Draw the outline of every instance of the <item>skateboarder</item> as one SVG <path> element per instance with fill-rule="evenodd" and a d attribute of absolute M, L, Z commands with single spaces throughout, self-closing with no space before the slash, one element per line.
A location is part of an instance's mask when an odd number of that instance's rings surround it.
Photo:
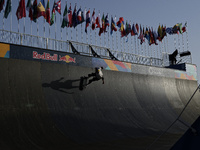
<path fill-rule="evenodd" d="M 104 84 L 104 79 L 102 69 L 103 71 L 103 67 L 99 67 L 101 68 L 95 68 L 95 73 L 88 74 L 88 78 L 89 78 L 93 76 L 93 78 L 89 80 L 89 83 L 87 85 L 91 84 L 93 81 L 97 81 L 101 79 L 102 79 L 102 84 Z"/>

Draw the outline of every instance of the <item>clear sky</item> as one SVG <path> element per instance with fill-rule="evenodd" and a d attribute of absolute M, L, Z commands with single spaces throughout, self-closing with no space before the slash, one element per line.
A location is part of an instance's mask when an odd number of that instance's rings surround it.
<path fill-rule="evenodd" d="M 159 24 L 164 25 L 168 27 L 172 27 L 177 23 L 182 23 L 184 24 L 187 20 L 187 26 L 188 38 L 186 38 L 186 33 L 183 33 L 183 38 L 181 34 L 179 38 L 180 40 L 179 44 L 182 48 L 184 42 L 184 50 L 189 50 L 192 54 L 192 63 L 197 65 L 198 73 L 198 79 L 200 79 L 200 44 L 200 37 L 199 39 L 200 32 L 199 28 L 200 24 L 200 0 L 137 0 L 67 0 L 68 8 L 71 2 L 72 10 L 73 11 L 76 2 L 77 6 L 77 10 L 81 6 L 82 9 L 86 9 L 90 8 L 91 14 L 95 7 L 96 12 L 96 16 L 99 10 L 102 17 L 102 13 L 109 14 L 109 16 L 116 16 L 118 20 L 122 16 L 126 22 L 126 20 L 136 23 L 140 24 L 144 26 L 152 27 L 157 30 Z M 67 31 L 60 28 L 60 24 L 64 10 L 66 0 L 62 0 L 62 12 L 61 16 L 56 12 L 57 19 L 56 29 L 55 27 L 55 23 L 51 28 L 50 26 L 52 39 L 55 35 L 55 28 L 57 33 L 57 39 L 61 36 L 59 32 L 63 31 L 62 36 L 64 40 L 66 37 L 66 32 L 69 37 L 70 32 L 79 32 L 80 26 L 76 31 L 71 29 Z M 17 9 L 18 3 L 19 0 L 12 0 L 12 30 L 18 32 L 18 24 L 17 19 L 15 14 Z M 176 48 L 178 47 L 178 36 L 167 35 L 168 42 L 167 45 L 168 50 L 166 51 L 171 53 L 175 50 L 174 39 L 177 43 Z M 43 26 L 44 22 L 41 16 L 38 21 L 39 31 L 39 35 L 43 37 Z M 31 23 L 27 16 L 25 20 L 26 29 L 26 33 L 30 33 Z M 6 18 L 4 21 L 4 29 L 10 30 L 10 15 L 7 20 Z M 47 23 L 45 23 L 45 37 L 49 36 L 48 30 L 50 29 Z M 36 32 L 37 23 L 32 23 L 32 31 L 34 35 Z M 20 32 L 23 32 L 23 19 L 20 19 Z M 50 0 L 50 9 L 52 10 L 54 0 Z M 3 29 L 3 21 L 0 21 L 0 29 Z M 3 20 L 3 12 L 0 12 L 0 19 Z M 187 48 L 187 39 L 189 42 L 189 48 Z M 73 40 L 75 36 L 75 33 L 73 33 Z M 94 31 L 91 35 L 94 36 Z M 80 33 L 78 33 L 78 34 L 80 39 Z M 26 4 L 28 0 L 25 0 Z M 44 1 L 47 3 L 47 0 Z M 38 0 L 39 4 L 40 0 Z M 28 11 L 27 14 L 28 17 Z M 67 38 L 70 39 L 70 37 Z"/>

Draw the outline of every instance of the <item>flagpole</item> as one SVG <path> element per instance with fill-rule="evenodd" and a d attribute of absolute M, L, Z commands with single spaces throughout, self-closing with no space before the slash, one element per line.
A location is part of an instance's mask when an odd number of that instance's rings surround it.
<path fill-rule="evenodd" d="M 175 36 L 177 35 L 174 35 L 174 46 L 176 50 L 176 37 Z"/>
<path fill-rule="evenodd" d="M 77 22 L 77 18 L 76 18 L 76 41 L 78 41 L 78 29 L 77 29 L 77 24 L 79 23 Z M 77 13 L 77 3 L 75 3 L 76 14 Z M 76 16 L 77 17 L 77 16 Z"/>
<path fill-rule="evenodd" d="M 96 36 L 97 32 L 96 34 L 96 28 L 95 30 L 95 45 L 97 45 L 97 34 Z"/>
<path fill-rule="evenodd" d="M 83 28 L 82 24 L 84 23 L 81 23 L 81 40 L 83 44 Z M 86 9 L 85 7 L 84 13 L 82 11 L 83 14 L 82 15 L 84 16 L 85 14 L 84 15 Z M 80 8 L 81 8 L 81 7 L 80 6 Z M 83 17 L 83 18 L 84 18 L 84 17 Z"/>
<path fill-rule="evenodd" d="M 90 27 L 90 44 L 92 44 L 92 29 Z"/>
<path fill-rule="evenodd" d="M 66 42 L 68 39 L 68 27 L 66 27 Z"/>
<path fill-rule="evenodd" d="M 24 35 L 24 41 L 25 39 L 25 18 L 23 18 L 24 22 L 24 32 L 23 37 Z"/>
<path fill-rule="evenodd" d="M 19 18 L 18 20 L 18 34 L 19 32 Z"/>
<path fill-rule="evenodd" d="M 68 39 L 68 24 L 66 27 L 66 42 Z M 65 1 L 65 7 L 67 5 L 67 1 Z M 66 15 L 67 15 L 67 19 L 68 17 L 68 11 Z M 69 20 L 68 19 L 68 21 L 69 21 Z"/>
<path fill-rule="evenodd" d="M 90 29 L 90 44 L 92 44 L 92 26 L 90 27 L 89 25 Z M 91 26 L 92 24 L 92 18 L 91 20 Z M 96 9 L 92 10 L 95 11 L 95 10 Z M 93 16 L 92 15 L 92 17 L 93 17 Z"/>
<path fill-rule="evenodd" d="M 106 33 L 105 32 L 106 30 L 104 28 L 104 47 L 106 47 Z M 104 24 L 106 28 L 106 24 L 104 22 Z"/>
<path fill-rule="evenodd" d="M 12 26 L 12 9 L 11 9 L 11 13 L 10 22 L 10 42 L 12 40 L 11 36 Z M 11 1 L 11 8 L 12 8 L 12 0 Z"/>
<path fill-rule="evenodd" d="M 161 51 L 162 49 L 160 56 L 162 56 L 162 54 L 164 51 L 164 44 L 165 43 L 161 42 L 162 46 L 162 47 Z M 179 42 L 180 44 L 180 41 Z"/>
<path fill-rule="evenodd" d="M 103 35 L 104 33 L 103 39 L 104 37 L 104 45 L 102 46 L 106 47 L 106 43 L 105 30 L 105 26 L 104 27 L 104 31 Z M 105 24 L 105 23 L 104 21 L 104 26 Z M 103 19 L 105 20 L 105 18 Z"/>
<path fill-rule="evenodd" d="M 110 31 L 110 27 L 108 25 L 108 33 L 107 31 L 108 37 L 108 48 L 110 48 L 110 41 L 109 37 Z"/>
<path fill-rule="evenodd" d="M 114 48 L 114 41 L 113 32 L 112 35 L 112 51 Z M 112 27 L 112 14 L 111 16 L 111 29 Z M 112 29 L 111 30 L 112 32 Z"/>
<path fill-rule="evenodd" d="M 37 43 L 39 47 L 39 29 L 38 24 L 38 20 L 36 20 L 37 22 Z"/>
<path fill-rule="evenodd" d="M 136 35 L 134 35 L 135 48 L 135 56 L 137 53 L 137 46 L 136 39 Z M 134 25 L 135 25 L 135 24 L 134 23 Z"/>
<path fill-rule="evenodd" d="M 116 32 L 116 40 L 115 45 L 117 46 L 115 46 L 114 47 L 114 42 L 113 40 L 113 44 L 114 48 L 112 49 L 115 50 L 115 47 L 116 47 L 116 51 L 118 50 L 118 44 L 117 33 L 119 32 Z M 114 37 L 112 38 L 114 39 Z"/>
<path fill-rule="evenodd" d="M 5 18 L 3 15 L 3 31 L 4 31 L 4 18 Z M 2 11 L 4 11 L 4 15 L 5 15 L 5 9 Z M 4 8 L 5 8 L 5 7 L 4 6 Z M 4 32 L 3 32 L 3 33 L 4 33 Z"/>
<path fill-rule="evenodd" d="M 147 43 L 147 57 L 151 57 L 151 49 L 148 41 Z"/>
<path fill-rule="evenodd" d="M 118 51 L 118 35 L 119 33 L 117 31 L 116 36 L 116 51 Z M 116 18 L 116 15 L 115 16 Z M 118 33 L 118 34 L 117 35 L 117 33 Z"/>
<path fill-rule="evenodd" d="M 25 18 L 23 18 L 24 22 L 24 35 L 25 33 Z"/>
<path fill-rule="evenodd" d="M 137 54 L 140 55 L 140 48 L 138 36 L 140 35 L 137 36 L 137 41 L 138 49 Z M 138 33 L 139 35 L 139 32 Z"/>
<path fill-rule="evenodd" d="M 180 52 L 180 35 L 179 37 L 180 32 L 178 35 L 178 49 Z"/>
<path fill-rule="evenodd" d="M 167 53 L 169 53 L 168 44 L 168 36 L 166 36 L 167 46 Z"/>
<path fill-rule="evenodd" d="M 148 42 L 149 41 L 145 40 L 147 42 L 143 43 L 145 44 L 144 47 L 145 52 L 145 56 L 148 56 L 147 47 Z M 144 31 L 145 30 L 147 29 L 144 29 Z M 146 27 L 147 28 L 147 24 Z M 145 31 L 145 32 L 146 32 L 147 31 Z M 144 35 L 145 37 L 145 34 Z"/>
<path fill-rule="evenodd" d="M 43 30 L 44 34 L 43 32 L 44 39 L 45 37 L 45 18 L 43 16 L 43 23 L 44 21 Z M 45 42 L 44 41 L 44 43 L 45 43 Z"/>
<path fill-rule="evenodd" d="M 187 45 L 187 51 L 189 51 L 189 46 L 188 35 L 187 28 L 185 32 L 186 32 L 186 40 L 187 42 L 186 41 Z M 185 24 L 185 29 L 187 26 L 187 21 Z"/>
<path fill-rule="evenodd" d="M 71 37 L 71 42 L 73 37 L 72 33 L 73 35 L 72 31 L 72 27 L 70 27 L 71 35 L 70 33 Z"/>
<path fill-rule="evenodd" d="M 62 50 L 62 38 L 63 40 L 62 33 L 62 28 L 60 28 L 61 36 L 61 43 L 60 50 Z M 62 25 L 62 19 L 63 19 L 61 14 L 60 17 L 60 25 Z"/>
<path fill-rule="evenodd" d="M 124 62 L 124 58 L 125 48 L 125 38 L 123 38 L 123 60 Z"/>
<path fill-rule="evenodd" d="M 33 37 L 32 34 L 32 19 L 31 22 L 31 37 Z M 31 41 L 31 47 L 32 45 L 32 39 Z"/>
<path fill-rule="evenodd" d="M 99 28 L 99 32 L 102 25 L 102 21 L 100 17 L 101 23 L 100 21 L 101 24 Z M 99 45 L 102 46 L 101 41 L 101 35 L 100 37 L 100 41 Z M 100 14 L 100 9 L 99 12 Z"/>
<path fill-rule="evenodd" d="M 56 49 L 56 13 L 55 15 L 55 51 Z"/>
<path fill-rule="evenodd" d="M 78 30 L 76 26 L 76 41 L 78 41 Z"/>
<path fill-rule="evenodd" d="M 164 46 L 164 51 L 166 54 L 166 39 L 164 37 L 163 41 L 164 40 L 163 44 Z"/>
<path fill-rule="evenodd" d="M 18 36 L 19 34 L 18 39 L 19 44 L 20 44 L 20 40 L 19 29 L 19 18 L 18 21 Z M 19 2 L 19 0 L 18 0 L 18 4 Z"/>
<path fill-rule="evenodd" d="M 132 40 L 133 40 L 131 36 L 131 19 L 129 23 L 130 31 L 129 29 L 130 35 L 131 40 L 130 38 L 131 42 L 131 44 L 129 41 L 129 47 L 130 45 L 129 49 L 129 53 L 131 54 L 133 49 L 133 44 Z"/>
<path fill-rule="evenodd" d="M 48 38 L 51 38 L 50 28 L 50 24 L 48 23 L 49 34 Z M 48 44 L 49 42 L 47 40 L 47 48 L 49 48 Z"/>
<path fill-rule="evenodd" d="M 122 55 L 122 37 L 120 37 L 120 49 Z"/>
<path fill-rule="evenodd" d="M 95 29 L 95 45 L 97 45 L 97 30 Z M 96 22 L 97 17 L 95 18 L 95 22 Z M 98 15 L 98 14 L 97 14 Z M 95 27 L 96 28 L 96 27 Z"/>

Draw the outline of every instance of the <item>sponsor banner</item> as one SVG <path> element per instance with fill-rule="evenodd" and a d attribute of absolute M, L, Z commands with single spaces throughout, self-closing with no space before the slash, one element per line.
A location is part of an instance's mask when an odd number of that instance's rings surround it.
<path fill-rule="evenodd" d="M 105 68 L 107 70 L 119 71 L 126 72 L 131 72 L 131 63 L 122 62 L 113 60 L 103 59 L 96 58 L 92 58 L 92 61 L 93 67 L 101 67 L 101 66 Z"/>
<path fill-rule="evenodd" d="M 175 78 L 180 79 L 193 80 L 197 80 L 197 69 L 195 65 L 190 64 L 186 64 L 186 72 L 182 71 L 175 71 Z"/>
<path fill-rule="evenodd" d="M 10 44 L 8 44 L 0 43 L 0 57 L 6 58 L 10 58 Z"/>
<path fill-rule="evenodd" d="M 69 53 L 61 52 L 57 51 L 45 50 L 37 48 L 27 47 L 25 46 L 11 45 L 11 53 L 10 58 L 19 59 L 31 60 L 38 61 L 52 62 L 54 63 L 67 64 L 81 66 L 85 66 L 92 67 L 92 58 L 84 56 L 71 54 Z"/>
<path fill-rule="evenodd" d="M 91 68 L 103 66 L 106 70 L 112 70 L 126 72 L 131 72 L 139 74 L 144 74 L 158 76 L 173 78 L 191 80 L 197 80 L 197 73 L 196 66 L 191 64 L 192 65 L 186 64 L 186 71 L 180 71 L 173 69 L 164 68 L 148 66 L 135 64 L 128 63 L 117 61 L 110 60 L 91 57 L 62 52 L 57 51 L 45 50 L 37 48 L 29 47 L 18 45 L 4 44 L 0 43 L 0 57 L 4 57 L 16 59 L 20 59 L 36 61 L 53 62 L 51 63 L 67 64 L 79 66 L 91 67 Z"/>

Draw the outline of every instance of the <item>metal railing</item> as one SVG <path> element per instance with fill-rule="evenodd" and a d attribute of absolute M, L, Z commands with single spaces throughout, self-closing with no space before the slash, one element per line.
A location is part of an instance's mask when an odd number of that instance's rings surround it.
<path fill-rule="evenodd" d="M 95 46 L 97 45 L 91 45 L 83 43 L 72 41 L 64 41 L 48 38 L 41 37 L 28 34 L 26 34 L 15 32 L 4 30 L 0 30 L 0 42 L 1 42 L 20 45 L 34 47 L 51 50 L 73 53 L 71 47 L 70 42 L 72 43 L 75 48 L 81 55 L 92 56 L 93 56 L 91 52 L 90 47 L 91 46 L 98 55 L 102 58 L 111 59 L 109 55 L 109 50 L 113 55 L 113 56 L 117 58 L 118 60 L 126 62 L 140 64 L 154 66 L 162 66 L 167 63 L 163 63 L 163 59 L 155 58 L 144 56 L 134 54 L 130 53 L 115 51 L 116 50 L 111 50 L 105 47 Z"/>

